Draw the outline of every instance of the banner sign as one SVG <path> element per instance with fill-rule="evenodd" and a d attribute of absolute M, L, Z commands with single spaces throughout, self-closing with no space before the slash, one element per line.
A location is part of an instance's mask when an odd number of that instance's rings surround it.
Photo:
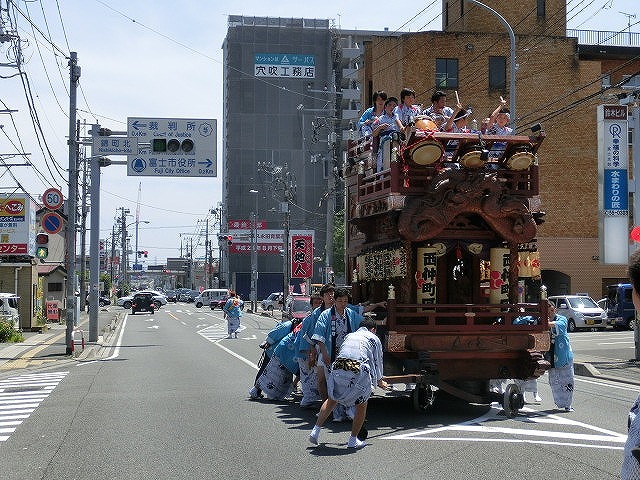
<path fill-rule="evenodd" d="M 598 187 L 600 212 L 599 229 L 600 261 L 606 264 L 627 264 L 629 251 L 629 209 L 628 175 L 629 164 L 628 137 L 629 131 L 627 105 L 599 105 L 597 112 L 598 152 Z"/>
<path fill-rule="evenodd" d="M 510 256 L 510 250 L 505 248 L 490 248 L 490 303 L 494 304 L 509 303 L 509 278 Z"/>
<path fill-rule="evenodd" d="M 7 197 L 0 196 L 0 255 L 35 255 L 35 243 L 36 223 L 35 204 L 27 195 L 15 194 Z"/>
<path fill-rule="evenodd" d="M 417 303 L 428 304 L 434 304 L 437 300 L 437 288 L 436 284 L 437 280 L 437 249 L 430 245 L 429 247 L 417 248 L 416 256 L 417 264 L 416 271 L 417 297 Z"/>
<path fill-rule="evenodd" d="M 291 261 L 291 277 L 296 278 L 309 278 L 313 276 L 313 239 L 311 235 L 291 235 L 290 253 Z"/>
<path fill-rule="evenodd" d="M 300 78 L 305 79 L 315 78 L 315 55 L 293 54 L 277 54 L 259 53 L 254 55 L 254 72 L 256 77 Z"/>
<path fill-rule="evenodd" d="M 386 249 L 368 252 L 356 258 L 356 262 L 358 274 L 358 279 L 363 281 L 382 280 L 406 276 L 406 264 L 407 258 L 406 251 L 402 248 L 397 248 L 393 249 Z"/>

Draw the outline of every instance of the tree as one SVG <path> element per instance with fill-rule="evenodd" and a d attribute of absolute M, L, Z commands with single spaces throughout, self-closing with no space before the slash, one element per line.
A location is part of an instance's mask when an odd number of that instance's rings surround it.
<path fill-rule="evenodd" d="M 333 253 L 334 265 L 332 266 L 336 277 L 342 278 L 346 279 L 345 270 L 345 252 L 344 248 L 345 242 L 345 212 L 344 209 L 336 213 L 334 222 L 333 245 Z"/>

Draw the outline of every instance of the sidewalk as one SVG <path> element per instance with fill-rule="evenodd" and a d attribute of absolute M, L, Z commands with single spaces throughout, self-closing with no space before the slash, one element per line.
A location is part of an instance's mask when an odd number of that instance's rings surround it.
<path fill-rule="evenodd" d="M 60 349 L 60 353 L 55 360 L 48 360 L 47 367 L 59 366 L 64 362 L 86 361 L 95 358 L 102 347 L 109 344 L 112 336 L 127 310 L 116 307 L 114 309 L 100 308 L 98 316 L 98 341 L 88 343 L 88 312 L 81 312 L 78 321 L 78 326 L 84 332 L 85 344 L 85 350 L 75 356 L 66 355 L 65 339 L 66 335 L 66 325 L 57 323 L 47 323 L 47 329 L 41 333 L 35 332 L 23 332 L 24 342 L 16 343 L 0 343 L 0 375 L 10 373 L 22 372 L 26 369 L 41 365 L 34 357 L 40 352 L 55 345 Z M 19 360 L 26 359 L 18 365 Z"/>

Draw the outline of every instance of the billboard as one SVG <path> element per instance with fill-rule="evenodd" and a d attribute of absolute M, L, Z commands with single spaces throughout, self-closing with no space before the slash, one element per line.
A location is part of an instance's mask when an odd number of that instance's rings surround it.
<path fill-rule="evenodd" d="M 599 105 L 597 113 L 598 143 L 598 167 L 599 218 L 599 229 L 600 261 L 606 264 L 627 264 L 629 251 L 629 212 L 628 173 L 629 160 L 628 143 L 628 114 L 626 105 Z"/>
<path fill-rule="evenodd" d="M 36 209 L 35 204 L 27 194 L 0 194 L 0 256 L 18 256 L 27 255 L 34 256 L 36 247 L 35 241 L 36 229 Z"/>

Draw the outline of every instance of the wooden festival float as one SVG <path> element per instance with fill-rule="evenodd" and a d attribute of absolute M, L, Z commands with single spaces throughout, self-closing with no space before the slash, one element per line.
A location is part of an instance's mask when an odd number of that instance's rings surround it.
<path fill-rule="evenodd" d="M 347 262 L 354 301 L 388 298 L 387 314 L 378 331 L 384 341 L 385 378 L 391 383 L 416 384 L 410 391 L 416 409 L 425 410 L 433 404 L 436 391 L 440 389 L 472 403 L 500 402 L 509 416 L 515 415 L 524 403 L 523 396 L 516 384 L 508 382 L 503 392 L 490 388 L 490 380 L 538 378 L 549 366 L 540 352 L 548 351 L 550 345 L 546 298 L 539 285 L 533 294 L 537 303 L 524 303 L 525 288 L 533 289 L 531 279 L 540 276 L 539 261 L 535 247 L 536 228 L 544 213 L 539 210 L 539 172 L 537 152 L 545 136 L 540 129 L 533 135 L 492 136 L 475 133 L 446 133 L 438 131 L 430 117 L 418 117 L 405 133 L 383 144 L 384 168 L 376 173 L 375 139 L 371 137 L 349 142 L 345 176 L 346 188 Z"/>

